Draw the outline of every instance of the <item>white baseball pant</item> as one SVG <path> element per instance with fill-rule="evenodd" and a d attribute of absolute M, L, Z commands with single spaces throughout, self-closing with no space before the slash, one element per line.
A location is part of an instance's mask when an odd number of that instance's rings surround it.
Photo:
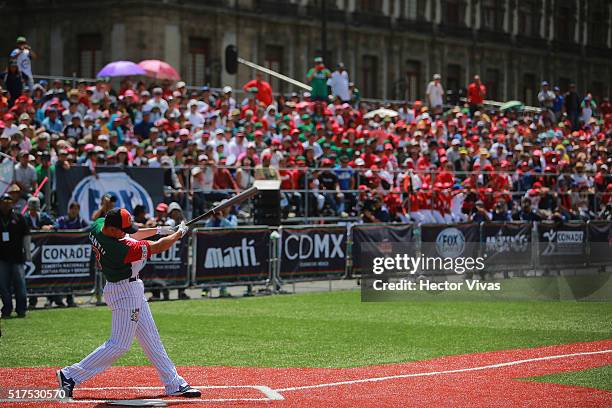
<path fill-rule="evenodd" d="M 141 279 L 131 282 L 126 279 L 115 283 L 107 282 L 104 289 L 104 298 L 107 304 L 112 311 L 112 333 L 108 340 L 80 362 L 61 369 L 65 376 L 74 380 L 77 385 L 110 367 L 118 358 L 130 349 L 135 336 L 147 357 L 155 367 L 161 380 L 164 384 L 166 393 L 176 392 L 186 381 L 178 374 L 175 366 L 168 356 L 162 343 L 151 313 L 147 300 L 144 295 L 144 285 Z"/>

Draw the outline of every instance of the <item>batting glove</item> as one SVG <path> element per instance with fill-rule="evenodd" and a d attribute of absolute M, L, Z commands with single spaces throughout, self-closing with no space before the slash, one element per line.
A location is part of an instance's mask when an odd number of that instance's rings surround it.
<path fill-rule="evenodd" d="M 181 237 L 183 237 L 189 232 L 189 228 L 185 223 L 185 221 L 183 221 L 179 224 L 178 229 L 181 233 Z"/>
<path fill-rule="evenodd" d="M 161 236 L 170 235 L 174 233 L 175 232 L 172 227 L 168 226 L 157 226 L 156 234 Z"/>

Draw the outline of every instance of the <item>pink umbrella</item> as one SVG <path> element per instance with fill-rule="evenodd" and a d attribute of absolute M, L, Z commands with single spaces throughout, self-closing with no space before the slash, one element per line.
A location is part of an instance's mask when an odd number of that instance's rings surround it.
<path fill-rule="evenodd" d="M 144 60 L 139 63 L 138 66 L 145 70 L 147 76 L 152 77 L 157 79 L 180 80 L 180 76 L 176 70 L 172 66 L 167 63 L 163 61 L 157 60 Z"/>

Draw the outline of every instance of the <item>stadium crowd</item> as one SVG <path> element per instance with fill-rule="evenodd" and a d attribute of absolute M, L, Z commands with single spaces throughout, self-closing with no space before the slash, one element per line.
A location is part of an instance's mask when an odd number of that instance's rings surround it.
<path fill-rule="evenodd" d="M 41 213 L 39 200 L 33 197 L 46 176 L 50 187 L 54 186 L 55 167 L 87 166 L 94 175 L 98 166 L 165 167 L 167 203 L 158 203 L 155 214 L 145 214 L 139 208 L 134 215 L 142 225 L 174 223 L 173 209 L 181 213 L 189 201 L 195 215 L 235 191 L 247 188 L 257 179 L 281 179 L 284 217 L 311 216 L 359 217 L 365 222 L 393 221 L 440 222 L 559 219 L 564 220 L 612 219 L 611 193 L 612 106 L 607 98 L 599 103 L 587 92 L 581 96 L 573 83 L 565 94 L 544 80 L 538 95 L 541 111 L 531 112 L 518 107 L 501 111 L 485 107 L 486 89 L 477 74 L 467 88 L 466 104 L 447 106 L 441 75 L 435 74 L 427 87 L 426 100 L 391 105 L 364 103 L 341 62 L 332 71 L 318 57 L 304 78 L 313 91 L 276 96 L 260 72 L 238 92 L 228 86 L 221 89 L 187 87 L 183 82 L 122 79 L 116 89 L 103 77 L 94 82 L 32 81 L 32 72 L 21 72 L 19 60 L 29 48 L 22 36 L 5 73 L 0 74 L 3 86 L 0 103 L 0 151 L 15 160 L 13 184 L 7 189 L 16 208 L 28 207 L 31 228 L 60 228 L 80 223 L 69 215 L 53 221 L 53 197 L 41 198 L 50 205 Z M 236 223 L 236 217 L 210 221 L 222 227 Z M 112 201 L 101 205 L 101 215 Z M 381 107 L 378 114 L 367 113 Z"/>

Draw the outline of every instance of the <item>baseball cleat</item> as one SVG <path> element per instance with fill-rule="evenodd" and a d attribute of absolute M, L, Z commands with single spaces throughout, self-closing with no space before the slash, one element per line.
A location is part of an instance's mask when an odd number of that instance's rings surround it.
<path fill-rule="evenodd" d="M 57 370 L 56 374 L 60 387 L 60 389 L 64 391 L 65 393 L 64 398 L 72 398 L 73 394 L 73 389 L 75 385 L 75 384 L 74 380 L 68 378 L 63 374 L 61 370 Z"/>
<path fill-rule="evenodd" d="M 201 394 L 200 390 L 193 388 L 190 385 L 186 384 L 180 387 L 176 392 L 169 394 L 171 396 L 176 396 L 188 398 L 197 398 L 201 396 Z"/>

